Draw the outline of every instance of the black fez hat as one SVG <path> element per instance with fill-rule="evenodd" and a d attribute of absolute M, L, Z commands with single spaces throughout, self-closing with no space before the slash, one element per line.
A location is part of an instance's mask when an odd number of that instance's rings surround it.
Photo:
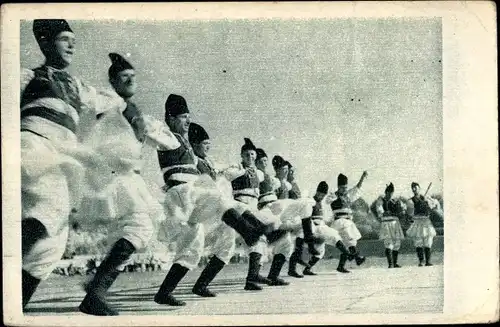
<path fill-rule="evenodd" d="M 256 151 L 257 157 L 256 155 L 256 160 L 258 160 L 262 158 L 267 157 L 267 155 L 265 151 L 261 148 L 257 148 Z"/>
<path fill-rule="evenodd" d="M 348 179 L 346 175 L 342 174 L 342 173 L 338 175 L 337 180 L 337 185 L 338 187 L 345 186 L 348 184 Z"/>
<path fill-rule="evenodd" d="M 189 127 L 188 137 L 191 144 L 198 144 L 205 140 L 209 140 L 209 136 L 205 130 L 201 125 L 195 123 L 191 123 Z"/>
<path fill-rule="evenodd" d="M 392 182 L 386 187 L 385 192 L 388 193 L 393 193 L 394 191 L 394 186 Z"/>
<path fill-rule="evenodd" d="M 257 149 L 249 138 L 244 138 L 245 143 L 241 148 L 241 152 L 249 151 L 254 150 L 252 151 L 257 151 Z"/>
<path fill-rule="evenodd" d="M 416 186 L 420 187 L 420 185 L 416 182 L 412 182 L 411 185 L 412 188 Z"/>
<path fill-rule="evenodd" d="M 286 161 L 281 156 L 277 155 L 275 156 L 274 156 L 272 160 L 272 164 L 274 168 L 274 169 L 278 169 L 283 167 L 286 166 Z"/>
<path fill-rule="evenodd" d="M 186 101 L 182 96 L 174 94 L 170 94 L 167 99 L 165 103 L 165 121 L 170 115 L 170 117 L 174 117 L 182 114 L 189 113 L 189 109 L 188 109 Z"/>
<path fill-rule="evenodd" d="M 62 19 L 35 19 L 33 23 L 33 32 L 36 39 L 39 45 L 43 41 L 50 41 L 48 42 L 54 41 L 56 37 L 59 33 L 67 31 L 69 32 L 73 32 L 69 25 L 67 21 Z"/>
<path fill-rule="evenodd" d="M 114 78 L 120 72 L 124 70 L 130 69 L 134 69 L 134 67 L 123 57 L 119 54 L 115 53 L 109 53 L 109 59 L 110 57 L 112 63 L 108 70 L 108 74 L 109 78 Z"/>
<path fill-rule="evenodd" d="M 327 194 L 329 189 L 329 188 L 328 184 L 324 181 L 321 181 L 318 185 L 316 192 L 319 193 Z"/>

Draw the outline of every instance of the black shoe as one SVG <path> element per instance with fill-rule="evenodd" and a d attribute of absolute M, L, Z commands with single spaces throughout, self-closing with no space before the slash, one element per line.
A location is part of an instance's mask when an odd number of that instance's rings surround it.
<path fill-rule="evenodd" d="M 117 316 L 119 315 L 117 311 L 113 309 L 104 301 L 98 296 L 93 293 L 88 293 L 83 300 L 79 306 L 79 310 L 83 313 L 96 316 Z"/>
<path fill-rule="evenodd" d="M 350 271 L 344 268 L 337 268 L 337 271 L 343 273 L 350 273 Z"/>
<path fill-rule="evenodd" d="M 419 262 L 418 266 L 420 267 L 424 266 L 424 263 L 423 262 Z"/>
<path fill-rule="evenodd" d="M 362 256 L 359 256 L 355 258 L 356 264 L 359 266 L 363 264 L 366 260 L 366 258 Z"/>
<path fill-rule="evenodd" d="M 186 275 L 189 270 L 188 268 L 184 267 L 177 263 L 175 263 L 171 268 L 155 296 L 154 301 L 159 304 L 165 304 L 175 306 L 184 306 L 185 302 L 178 300 L 173 296 L 171 294 L 178 284 L 182 278 Z"/>
<path fill-rule="evenodd" d="M 244 288 L 245 290 L 254 291 L 261 291 L 263 288 L 255 283 L 254 283 L 250 281 L 246 281 L 245 287 Z"/>
<path fill-rule="evenodd" d="M 156 294 L 154 300 L 157 304 L 167 305 L 174 306 L 185 306 L 186 304 L 186 302 L 176 299 L 175 297 L 170 294 L 162 295 Z"/>
<path fill-rule="evenodd" d="M 270 282 L 267 284 L 270 286 L 286 286 L 290 284 L 284 280 L 280 278 L 275 278 L 277 279 L 270 279 Z"/>
<path fill-rule="evenodd" d="M 218 273 L 222 270 L 225 265 L 225 263 L 216 256 L 213 256 L 205 268 L 200 275 L 194 286 L 192 290 L 193 293 L 199 295 L 203 297 L 214 297 L 217 295 L 206 288 L 211 283 Z"/>
<path fill-rule="evenodd" d="M 289 276 L 297 278 L 304 278 L 304 276 L 300 274 L 296 271 L 290 271 L 289 269 L 288 273 L 288 277 Z"/>
<path fill-rule="evenodd" d="M 303 272 L 304 275 L 311 276 L 316 276 L 317 274 L 313 272 L 310 268 L 305 268 Z"/>
<path fill-rule="evenodd" d="M 259 284 L 269 284 L 270 282 L 271 281 L 267 278 L 261 275 L 258 275 L 250 279 L 247 279 L 251 282 Z"/>
<path fill-rule="evenodd" d="M 192 291 L 193 293 L 202 297 L 216 297 L 216 293 L 211 292 L 207 287 L 203 287 L 205 288 L 193 288 Z"/>

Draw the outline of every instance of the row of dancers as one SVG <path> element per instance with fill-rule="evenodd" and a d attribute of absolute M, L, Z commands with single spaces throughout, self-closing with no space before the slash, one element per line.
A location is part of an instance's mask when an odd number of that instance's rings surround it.
<path fill-rule="evenodd" d="M 79 307 L 83 313 L 102 316 L 119 314 L 106 300 L 106 293 L 118 276 L 121 269 L 133 253 L 147 246 L 153 237 L 176 248 L 174 262 L 154 297 L 155 302 L 162 305 L 181 306 L 187 304 L 173 295 L 178 284 L 190 270 L 194 269 L 208 248 L 211 258 L 192 288 L 193 293 L 203 297 L 217 296 L 207 287 L 233 256 L 237 234 L 243 239 L 249 256 L 249 264 L 244 289 L 250 291 L 262 291 L 262 285 L 285 286 L 290 283 L 279 277 L 285 262 L 289 261 L 288 275 L 297 278 L 315 274 L 311 268 L 324 256 L 326 243 L 334 246 L 341 252 L 337 272 L 349 273 L 344 264 L 351 259 L 361 266 L 366 260 L 357 250 L 357 241 L 362 237 L 352 219 L 351 204 L 359 197 L 363 183 L 368 174 L 364 172 L 356 185 L 349 189 L 347 176 L 339 174 L 334 199 L 329 199 L 329 185 L 322 180 L 312 198 L 301 197 L 291 164 L 280 156 L 274 156 L 271 161 L 275 174 L 268 173 L 269 159 L 264 149 L 258 148 L 247 137 L 241 148 L 241 163 L 216 169 L 209 157 L 210 139 L 203 126 L 192 122 L 186 98 L 172 93 L 166 99 L 164 120 L 159 120 L 143 114 L 131 99 L 136 93 L 135 67 L 116 52 L 109 54 L 112 63 L 107 72 L 112 90 L 97 90 L 67 72 L 75 52 L 75 34 L 65 19 L 34 20 L 33 32 L 46 61 L 38 68 L 21 70 L 22 265 L 23 309 L 27 304 L 41 281 L 47 278 L 63 255 L 68 235 L 68 219 L 72 209 L 78 210 L 83 195 L 106 201 L 107 209 L 96 215 L 108 223 L 117 238 L 92 278 L 84 287 L 86 295 Z M 430 265 L 430 250 L 435 232 L 428 215 L 436 200 L 419 194 L 419 184 L 411 186 L 414 191 L 414 222 L 407 234 L 414 239 L 420 264 L 427 258 L 426 265 Z M 390 267 L 399 267 L 397 260 L 400 241 L 403 236 L 391 197 L 394 191 L 391 183 L 376 209 L 382 221 L 381 237 L 384 241 Z M 142 150 L 145 145 L 155 149 L 159 166 L 164 179 L 162 211 L 153 210 L 159 203 L 151 194 L 141 174 Z M 264 255 L 270 247 L 273 257 L 269 273 L 265 278 L 260 272 Z M 330 227 L 324 220 L 324 204 L 330 205 L 335 219 Z M 311 256 L 307 263 L 301 256 L 306 245 Z M 297 264 L 304 264 L 303 275 L 297 272 Z"/>

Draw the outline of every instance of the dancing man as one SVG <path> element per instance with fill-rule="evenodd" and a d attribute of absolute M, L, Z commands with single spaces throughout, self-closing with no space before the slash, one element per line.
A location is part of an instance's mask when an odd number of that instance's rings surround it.
<path fill-rule="evenodd" d="M 278 217 L 274 215 L 268 210 L 261 210 L 258 214 L 250 216 L 242 216 L 250 223 L 256 225 L 267 223 L 272 224 L 274 228 L 272 231 L 263 235 L 255 245 L 248 248 L 249 256 L 249 266 L 244 290 L 263 290 L 259 284 L 281 284 L 277 280 L 274 282 L 260 275 L 260 271 L 262 264 L 262 258 L 266 252 L 268 243 L 274 245 L 274 250 L 276 254 L 285 253 L 290 246 L 291 242 L 289 233 L 285 230 L 280 228 L 281 224 Z M 257 154 L 257 149 L 249 138 L 245 138 L 245 143 L 241 148 L 241 156 L 242 160 L 241 164 L 232 166 L 224 170 L 224 175 L 232 184 L 234 199 L 249 207 L 253 211 L 258 211 L 258 200 L 260 193 L 259 185 L 264 179 L 264 173 L 256 167 L 255 162 Z M 280 261 L 283 260 L 281 256 Z"/>
<path fill-rule="evenodd" d="M 358 266 L 364 263 L 365 259 L 364 257 L 359 255 L 357 248 L 357 241 L 362 238 L 360 233 L 352 219 L 352 211 L 351 207 L 352 203 L 360 197 L 360 190 L 364 181 L 367 176 L 367 172 L 364 171 L 359 181 L 355 187 L 348 189 L 348 177 L 340 173 L 337 178 L 337 182 L 338 188 L 335 194 L 337 197 L 331 204 L 331 208 L 333 213 L 334 219 L 333 227 L 338 231 L 344 244 L 348 247 L 351 257 L 345 253 L 341 253 L 337 271 L 344 273 L 349 273 L 350 271 L 345 268 L 345 263 L 353 258 L 354 258 Z"/>
<path fill-rule="evenodd" d="M 271 227 L 264 224 L 255 225 L 250 223 L 244 217 L 254 216 L 248 210 L 241 214 L 234 208 L 229 190 L 226 199 L 213 180 L 208 175 L 200 175 L 197 164 L 198 160 L 188 140 L 190 120 L 190 115 L 186 100 L 181 96 L 172 94 L 167 97 L 165 105 L 165 121 L 167 126 L 150 125 L 149 129 L 153 129 L 161 135 L 166 135 L 170 137 L 169 143 L 165 142 L 158 148 L 158 159 L 165 183 L 164 189 L 165 193 L 164 205 L 166 218 L 161 225 L 158 236 L 160 241 L 174 243 L 177 247 L 175 262 L 167 274 L 154 299 L 159 304 L 164 304 L 176 306 L 182 306 L 186 303 L 177 299 L 172 294 L 180 281 L 189 270 L 197 266 L 203 253 L 205 240 L 205 234 L 203 230 L 203 223 L 221 219 L 226 225 L 227 234 L 232 234 L 230 227 L 234 228 L 243 238 L 249 246 L 254 245 L 258 240 Z M 202 273 L 202 280 L 196 284 L 194 291 L 200 296 L 213 296 L 205 287 L 210 277 L 221 265 L 218 261 L 216 269 L 208 273 Z M 212 265 L 208 265 L 206 269 L 212 269 Z"/>
<path fill-rule="evenodd" d="M 385 195 L 378 198 L 375 203 L 375 213 L 381 224 L 379 235 L 379 239 L 384 240 L 385 252 L 388 263 L 388 268 L 398 268 L 402 267 L 398 263 L 398 256 L 401 243 L 401 240 L 405 238 L 397 214 L 400 210 L 398 208 L 398 203 L 393 199 L 394 187 L 393 183 L 390 183 L 385 190 Z"/>
<path fill-rule="evenodd" d="M 433 240 L 436 235 L 436 231 L 429 217 L 431 211 L 439 206 L 439 202 L 429 196 L 420 194 L 420 185 L 415 182 L 411 182 L 411 188 L 414 195 L 411 199 L 413 205 L 409 205 L 408 212 L 414 221 L 407 231 L 407 236 L 413 240 L 419 262 L 419 266 L 424 266 L 424 259 L 425 261 L 425 266 L 432 266 L 431 259 L 431 251 Z"/>
<path fill-rule="evenodd" d="M 47 278 L 63 255 L 68 235 L 68 221 L 71 210 L 79 206 L 81 194 L 80 189 L 85 173 L 85 167 L 94 166 L 100 163 L 100 158 L 92 151 L 80 144 L 76 135 L 80 119 L 88 114 L 95 120 L 96 113 L 113 107 L 124 108 L 125 104 L 122 99 L 98 92 L 67 72 L 75 51 L 75 35 L 67 22 L 60 19 L 33 20 L 33 32 L 45 59 L 45 64 L 32 70 L 23 69 L 21 79 L 21 179 L 22 201 L 22 282 L 23 308 L 26 306 L 41 281 Z"/>
<path fill-rule="evenodd" d="M 303 220 L 304 237 L 307 241 L 310 257 L 309 261 L 304 269 L 303 274 L 313 276 L 317 274 L 312 271 L 312 267 L 324 257 L 326 250 L 326 244 L 334 246 L 343 254 L 350 257 L 350 253 L 342 241 L 342 238 L 336 230 L 325 223 L 325 216 L 323 207 L 324 199 L 328 193 L 329 187 L 325 180 L 318 184 L 315 194 L 313 198 L 315 202 L 313 209 L 312 215 L 309 221 Z M 303 253 L 304 239 L 297 236 L 295 251 L 290 260 L 289 271 L 290 276 L 298 278 L 304 277 L 296 271 L 296 263 L 302 263 L 301 257 Z M 312 247 L 315 251 L 310 251 Z M 304 236 L 308 235 L 309 239 Z"/>
<path fill-rule="evenodd" d="M 108 305 L 105 299 L 106 293 L 118 276 L 121 268 L 135 251 L 145 248 L 148 244 L 153 234 L 153 219 L 154 209 L 160 205 L 150 193 L 146 184 L 140 173 L 142 143 L 144 139 L 143 116 L 141 111 L 131 100 L 135 93 L 137 85 L 135 78 L 135 68 L 121 56 L 115 53 L 109 53 L 112 63 L 108 71 L 109 81 L 118 96 L 125 100 L 126 106 L 124 111 L 102 113 L 98 115 L 99 121 L 96 126 L 91 132 L 88 142 L 93 142 L 97 148 L 98 155 L 108 159 L 109 170 L 106 175 L 96 172 L 96 179 L 100 179 L 100 184 L 108 176 L 112 176 L 111 180 L 102 187 L 107 195 L 109 212 L 111 223 L 108 228 L 111 232 L 112 237 L 118 239 L 114 244 L 103 261 L 98 268 L 93 278 L 85 287 L 87 294 L 79 307 L 80 311 L 89 314 L 102 316 L 119 314 Z"/>

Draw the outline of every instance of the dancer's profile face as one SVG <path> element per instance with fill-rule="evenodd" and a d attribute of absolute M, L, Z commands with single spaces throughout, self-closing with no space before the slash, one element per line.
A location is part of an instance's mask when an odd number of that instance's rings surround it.
<path fill-rule="evenodd" d="M 118 94 L 125 97 L 131 97 L 135 94 L 137 87 L 135 71 L 132 69 L 127 69 L 118 73 L 111 81 L 111 83 Z"/>
<path fill-rule="evenodd" d="M 256 165 L 260 170 L 265 171 L 267 169 L 268 163 L 268 159 L 267 157 L 263 157 L 256 160 Z"/>
<path fill-rule="evenodd" d="M 418 195 L 420 190 L 420 188 L 417 184 L 416 186 L 412 186 L 412 192 L 415 194 L 413 195 Z"/>
<path fill-rule="evenodd" d="M 41 43 L 41 48 L 48 61 L 53 65 L 60 69 L 68 67 L 71 63 L 75 52 L 76 37 L 74 33 L 67 31 L 63 31 L 57 35 L 53 41 L 49 41 Z"/>
<path fill-rule="evenodd" d="M 189 113 L 184 113 L 186 114 L 181 114 L 174 117 L 170 117 L 169 124 L 169 126 L 174 133 L 183 134 L 187 134 L 189 130 L 189 126 L 191 122 L 191 119 Z"/>
<path fill-rule="evenodd" d="M 193 149 L 195 153 L 198 157 L 205 158 L 208 154 L 209 151 L 211 147 L 211 141 L 209 140 L 205 140 L 200 143 L 197 144 L 193 144 Z"/>

